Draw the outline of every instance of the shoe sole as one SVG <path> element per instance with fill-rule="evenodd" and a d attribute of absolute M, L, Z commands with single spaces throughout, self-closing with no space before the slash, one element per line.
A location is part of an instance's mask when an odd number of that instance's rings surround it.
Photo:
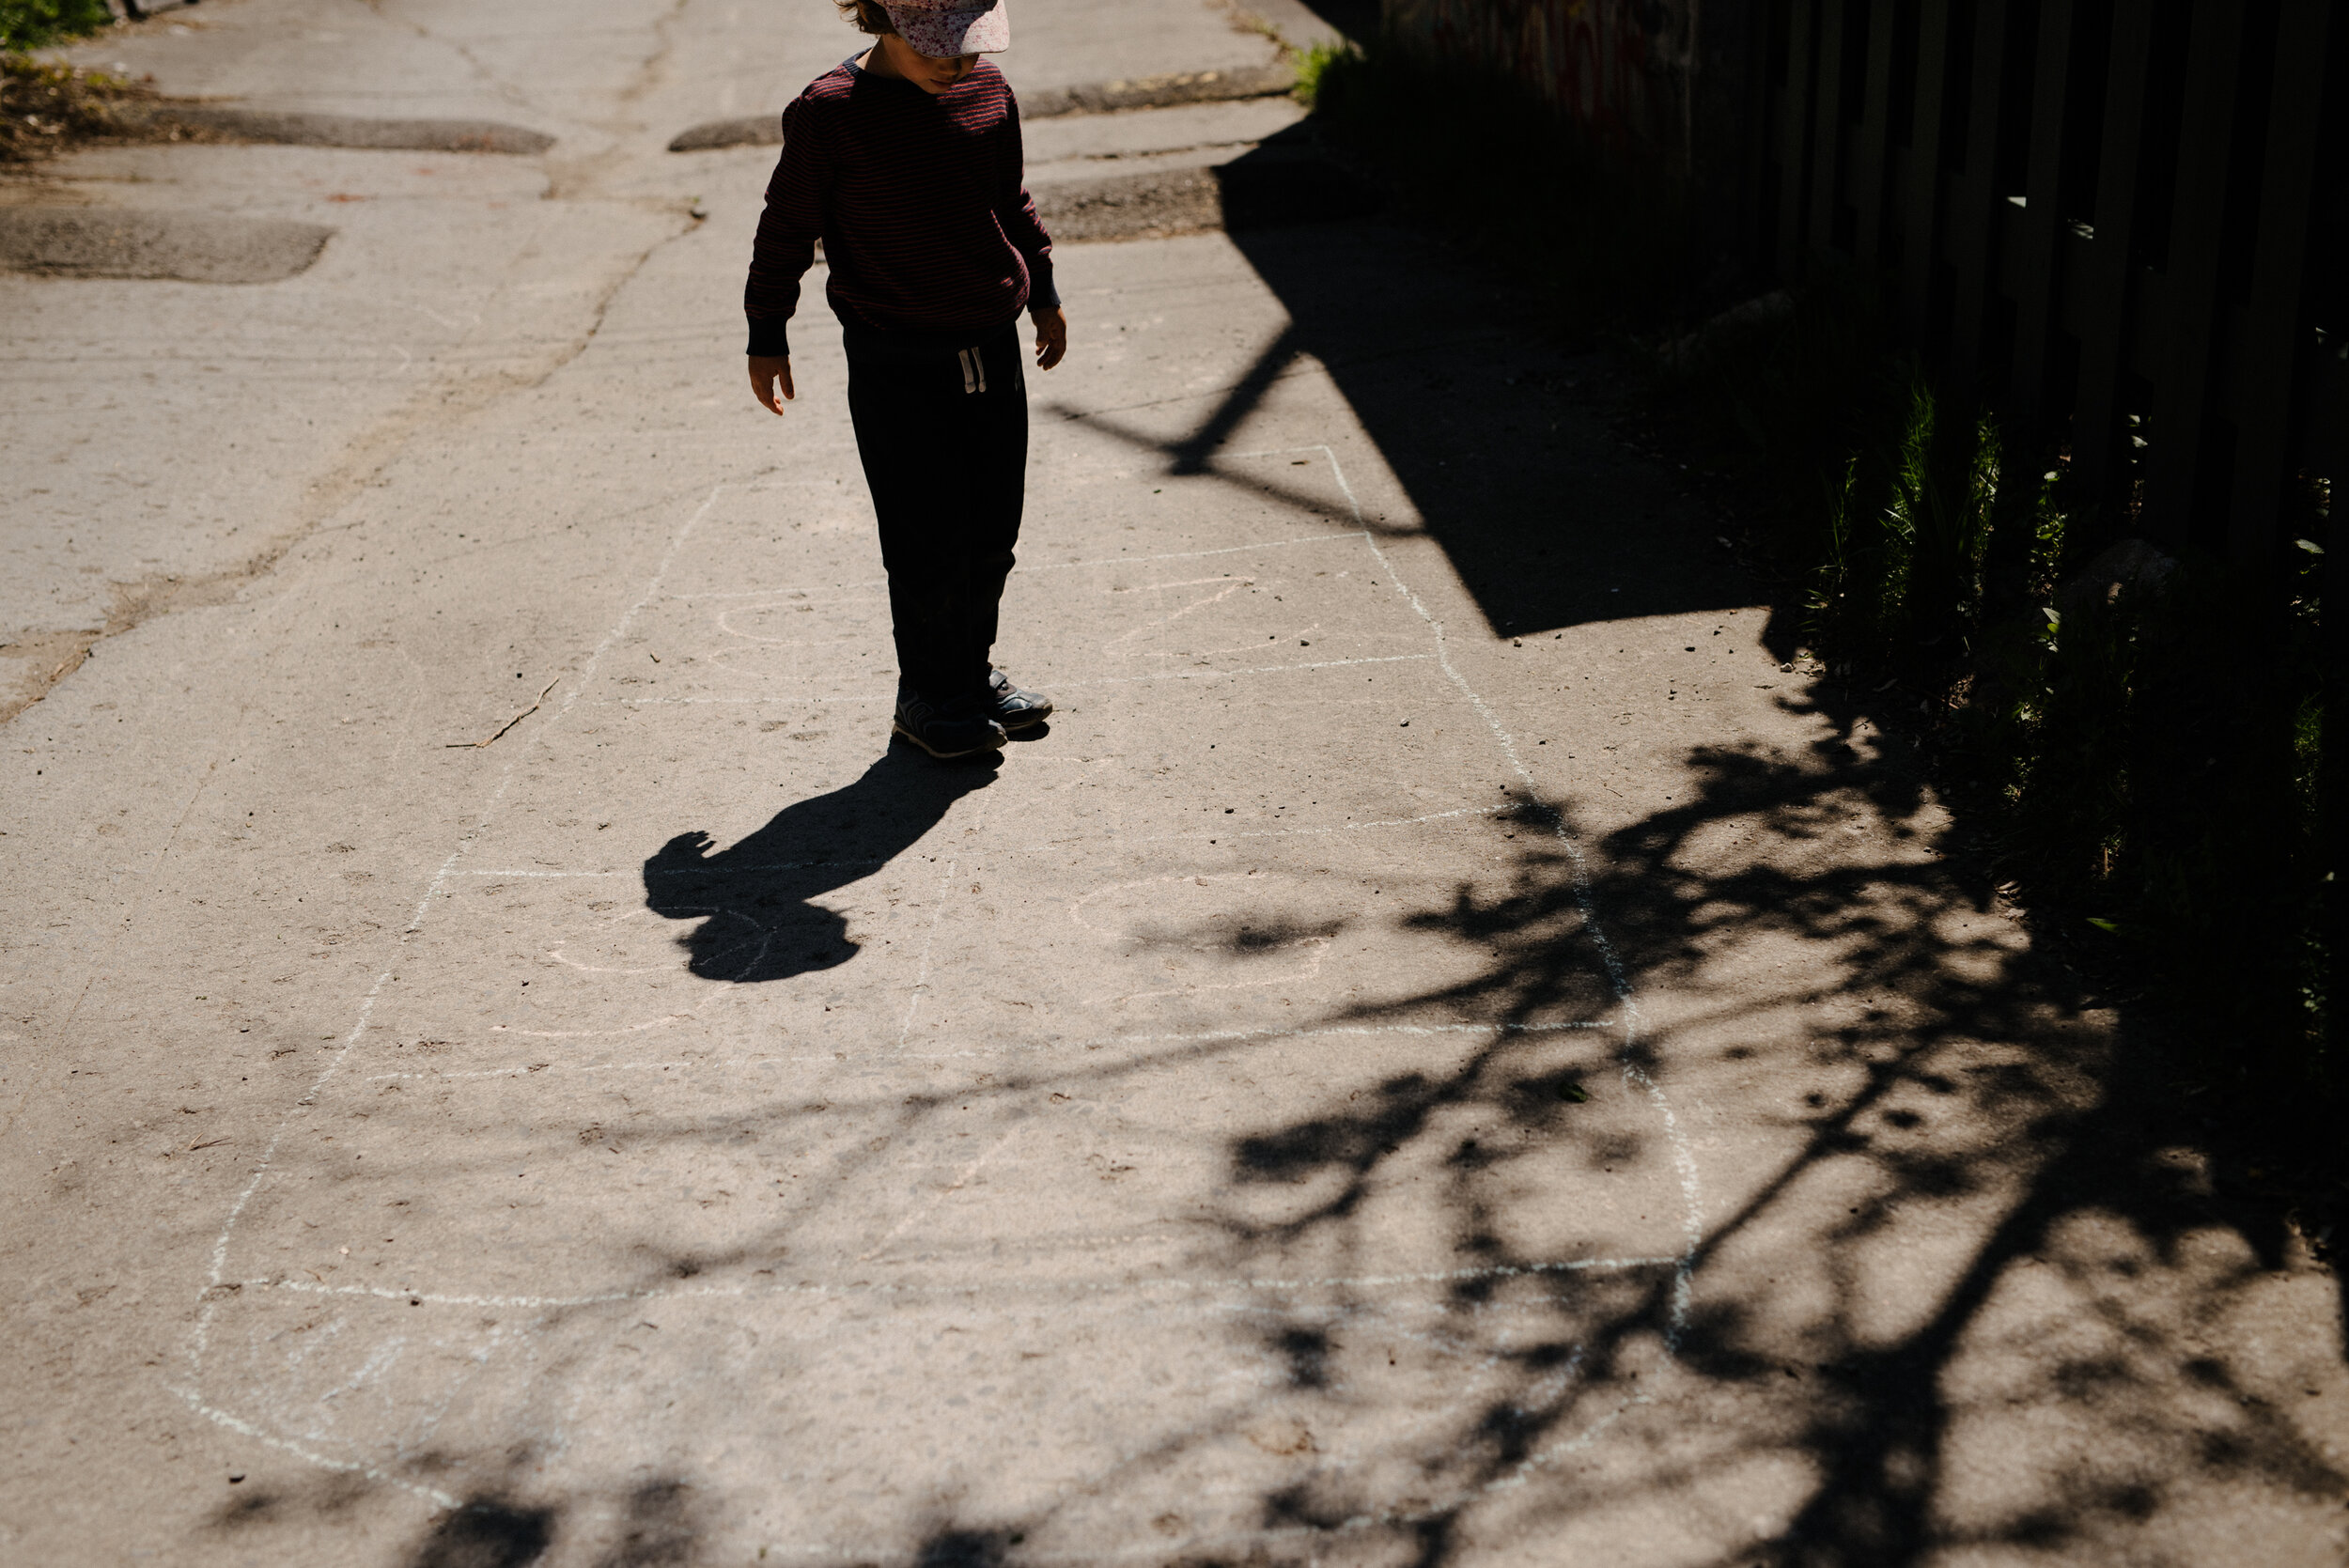
<path fill-rule="evenodd" d="M 1003 740 L 1000 733 L 980 745 L 961 750 L 941 750 L 900 722 L 893 720 L 893 733 L 905 737 L 936 758 L 942 760 L 954 760 L 1002 748 Z"/>

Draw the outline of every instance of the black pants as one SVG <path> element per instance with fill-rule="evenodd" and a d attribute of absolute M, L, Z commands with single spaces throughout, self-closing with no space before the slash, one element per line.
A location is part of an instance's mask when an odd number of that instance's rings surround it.
<path fill-rule="evenodd" d="M 861 458 L 874 503 L 888 584 L 901 685 L 937 703 L 974 698 L 985 691 L 1002 591 L 1013 564 L 1024 501 L 1027 413 L 1021 347 L 1015 323 L 997 330 L 971 348 L 915 356 L 849 344 L 848 400 Z"/>

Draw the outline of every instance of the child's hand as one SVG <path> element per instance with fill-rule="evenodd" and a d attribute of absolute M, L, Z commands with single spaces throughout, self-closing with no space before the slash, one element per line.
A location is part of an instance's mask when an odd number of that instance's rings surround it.
<path fill-rule="evenodd" d="M 754 396 L 762 406 L 774 414 L 781 415 L 783 411 L 775 395 L 778 384 L 782 400 L 792 400 L 796 395 L 787 357 L 749 356 L 748 371 Z"/>
<path fill-rule="evenodd" d="M 1050 370 L 1063 360 L 1067 347 L 1067 324 L 1064 310 L 1059 306 L 1032 311 L 1032 319 L 1036 330 L 1035 361 L 1039 369 Z"/>

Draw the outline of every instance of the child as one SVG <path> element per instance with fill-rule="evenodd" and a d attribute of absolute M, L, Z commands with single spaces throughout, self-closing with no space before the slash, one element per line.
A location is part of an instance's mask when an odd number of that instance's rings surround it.
<path fill-rule="evenodd" d="M 1053 709 L 1049 697 L 1018 688 L 989 663 L 1000 597 L 1013 562 L 1023 501 L 1028 413 L 1016 322 L 1024 306 L 1034 323 L 1036 365 L 1049 371 L 1066 353 L 1066 325 L 1052 281 L 1050 241 L 1025 191 L 1017 102 L 1000 71 L 977 56 L 1008 47 L 1009 26 L 1002 0 L 836 0 L 847 19 L 875 38 L 870 49 L 814 81 L 783 115 L 786 146 L 768 191 L 745 292 L 750 378 L 758 402 L 776 414 L 794 395 L 786 330 L 818 238 L 828 263 L 827 299 L 841 321 L 849 371 L 848 405 L 879 524 L 900 675 L 893 727 L 937 757 L 958 757 L 1003 746 L 1007 731 L 1041 722 Z"/>

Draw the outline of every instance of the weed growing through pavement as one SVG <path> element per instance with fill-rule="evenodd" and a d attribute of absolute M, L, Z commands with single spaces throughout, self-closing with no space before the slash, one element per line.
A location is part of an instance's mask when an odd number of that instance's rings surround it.
<path fill-rule="evenodd" d="M 1609 339 L 1657 366 L 1643 407 L 1702 467 L 1729 474 L 1762 564 L 1800 597 L 1802 639 L 1848 685 L 1864 682 L 1878 713 L 1903 725 L 1954 802 L 1983 828 L 1997 876 L 2073 957 L 2184 1014 L 2205 1078 L 2232 1084 L 2247 1108 L 2304 1111 L 2310 1148 L 2321 1151 L 2344 1083 L 2327 1035 L 2317 762 L 2324 744 L 2317 568 L 2326 543 L 2330 486 L 2310 475 L 2289 501 L 2285 533 L 2305 542 L 2274 570 L 2230 565 L 2222 540 L 2196 537 L 2170 554 L 2129 541 L 2156 429 L 2135 417 L 2117 502 L 2097 507 L 2072 494 L 2063 433 L 2030 436 L 1900 349 L 1875 276 L 1829 272 L 1689 329 L 1725 301 L 1672 204 L 1670 180 L 1636 185 L 1598 167 L 1543 106 L 1381 45 L 1315 52 L 1299 62 L 1299 89 L 1334 142 L 1377 163 L 1406 212 L 1433 222 L 1533 288 L 1547 326 L 1573 337 Z"/>
<path fill-rule="evenodd" d="M 2189 1013 L 2205 1050 L 2198 1070 L 2232 1080 L 2249 1100 L 2323 1106 L 2341 1087 L 2325 1033 L 2316 766 L 2323 734 L 2317 577 L 2330 491 L 2311 481 L 2293 502 L 2299 546 L 2279 572 L 2261 578 L 2189 543 L 2175 560 L 2137 541 L 2132 508 L 2098 509 L 2069 495 L 2069 453 L 2039 450 L 1996 412 L 1952 394 L 1892 339 L 1869 280 L 1843 275 L 1800 290 L 1783 309 L 1685 337 L 1652 388 L 1654 403 L 1713 464 L 1748 476 L 1766 552 L 1804 586 L 1803 636 L 1829 664 L 1920 707 L 1915 734 L 1954 798 L 1990 828 L 1998 874 L 2076 957 Z"/>
<path fill-rule="evenodd" d="M 0 0 L 0 50 L 23 50 L 42 47 L 61 40 L 87 35 L 112 24 L 114 18 L 106 0 Z"/>
<path fill-rule="evenodd" d="M 0 163 L 27 162 L 53 154 L 78 141 L 117 132 L 116 107 L 125 100 L 153 96 L 147 88 L 119 76 L 66 66 L 46 64 L 20 54 L 0 54 Z"/>

